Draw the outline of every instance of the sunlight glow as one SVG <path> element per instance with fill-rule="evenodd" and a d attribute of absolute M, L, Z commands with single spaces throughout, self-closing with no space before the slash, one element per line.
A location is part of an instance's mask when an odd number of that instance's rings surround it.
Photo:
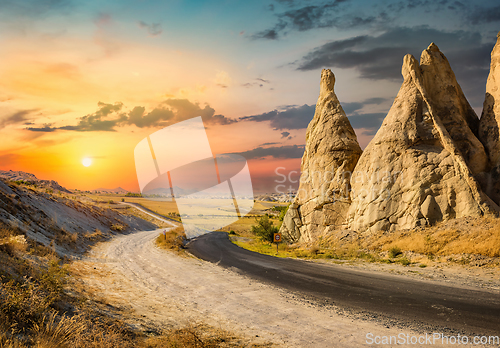
<path fill-rule="evenodd" d="M 82 161 L 83 166 L 88 167 L 92 164 L 92 159 L 90 158 L 84 158 Z"/>

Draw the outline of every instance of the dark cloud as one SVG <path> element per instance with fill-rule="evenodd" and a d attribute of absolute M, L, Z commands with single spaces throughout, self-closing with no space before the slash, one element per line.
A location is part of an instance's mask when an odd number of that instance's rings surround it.
<path fill-rule="evenodd" d="M 431 42 L 435 42 L 447 57 L 464 91 L 471 100 L 471 104 L 481 105 L 480 94 L 484 94 L 484 86 L 489 68 L 490 54 L 496 38 L 483 38 L 479 32 L 473 32 L 459 31 L 447 32 L 427 27 L 416 27 L 412 28 L 393 28 L 377 36 L 364 35 L 342 40 L 332 41 L 314 49 L 304 56 L 296 69 L 304 71 L 326 68 L 356 69 L 360 77 L 375 80 L 386 80 L 401 81 L 402 77 L 400 72 L 403 56 L 409 53 L 418 58 L 422 52 Z"/>
<path fill-rule="evenodd" d="M 257 82 L 248 82 L 241 85 L 244 87 L 248 87 L 246 88 L 253 87 L 263 87 L 265 83 L 266 84 L 269 84 L 270 82 L 271 81 L 261 78 L 256 78 L 255 81 Z"/>
<path fill-rule="evenodd" d="M 359 111 L 364 108 L 371 105 L 375 105 L 388 104 L 386 108 L 389 108 L 389 103 L 391 100 L 384 98 L 380 98 L 376 97 L 374 98 L 369 98 L 363 101 L 357 102 L 345 103 L 341 103 L 342 106 L 351 124 L 354 129 L 364 129 L 363 134 L 368 135 L 374 135 L 381 125 L 387 113 L 360 113 Z"/>
<path fill-rule="evenodd" d="M 283 159 L 298 158 L 302 158 L 304 151 L 305 145 L 289 145 L 291 146 L 269 147 L 258 147 L 244 152 L 234 153 L 244 157 L 248 160 L 253 159 L 259 159 L 270 156 L 276 158 Z"/>
<path fill-rule="evenodd" d="M 348 0 L 335 0 L 312 4 L 308 2 L 292 1 L 288 2 L 278 2 L 287 9 L 279 13 L 275 13 L 277 20 L 276 24 L 270 28 L 261 31 L 251 36 L 254 39 L 260 39 L 275 40 L 290 31 L 306 31 L 319 28 L 333 28 L 346 29 L 364 26 L 371 24 L 378 21 L 380 16 L 373 16 L 363 17 L 359 12 L 359 8 L 351 13 L 346 13 L 344 7 L 339 6 Z M 271 11 L 275 11 L 274 5 Z"/>
<path fill-rule="evenodd" d="M 147 113 L 145 107 L 137 106 L 128 112 L 123 110 L 124 108 L 123 103 L 119 102 L 114 104 L 98 103 L 99 109 L 94 113 L 81 117 L 76 125 L 69 125 L 58 127 L 54 127 L 50 124 L 46 124 L 41 127 L 29 127 L 25 129 L 36 132 L 52 132 L 56 130 L 79 131 L 116 131 L 116 127 L 121 127 L 127 125 L 133 125 L 140 128 L 151 127 L 165 127 L 172 124 L 195 117 L 201 116 L 206 125 L 226 125 L 237 121 L 228 118 L 222 115 L 216 115 L 214 109 L 207 105 L 202 108 L 198 103 L 193 103 L 186 99 L 170 99 L 161 103 L 155 108 Z"/>
<path fill-rule="evenodd" d="M 260 39 L 275 40 L 278 38 L 278 34 L 276 29 L 269 29 L 257 33 L 251 36 L 255 39 Z"/>
<path fill-rule="evenodd" d="M 108 104 L 101 102 L 98 103 L 99 109 L 95 113 L 84 116 L 80 118 L 78 124 L 74 126 L 65 126 L 57 128 L 63 130 L 79 131 L 83 132 L 88 131 L 116 131 L 115 127 L 127 120 L 127 115 L 123 112 L 121 112 L 124 104 L 120 102 L 113 104 Z M 112 119 L 104 119 L 111 115 L 115 117 Z"/>
<path fill-rule="evenodd" d="M 461 52 L 481 46 L 482 37 L 480 33 L 460 31 L 446 32 L 426 27 L 417 27 L 415 28 L 393 28 L 378 36 L 370 36 L 366 35 L 330 42 L 316 48 L 304 56 L 298 67 L 298 70 L 311 70 L 326 67 L 353 68 L 357 69 L 362 77 L 374 79 L 395 79 L 401 76 L 399 72 L 403 56 L 408 53 L 419 56 L 421 51 L 427 47 L 431 42 L 435 42 L 443 50 L 456 51 Z"/>
<path fill-rule="evenodd" d="M 29 119 L 30 114 L 34 112 L 38 111 L 38 109 L 32 109 L 30 110 L 23 110 L 16 112 L 13 114 L 4 118 L 0 119 L 0 129 L 4 128 L 9 125 L 26 123 Z"/>
<path fill-rule="evenodd" d="M 147 30 L 148 34 L 152 36 L 157 36 L 161 34 L 162 34 L 163 31 L 160 23 L 153 23 L 149 24 L 143 21 L 139 21 L 138 24 L 140 28 Z"/>
<path fill-rule="evenodd" d="M 467 17 L 472 24 L 478 24 L 498 22 L 500 21 L 500 6 L 494 6 L 496 7 L 486 8 L 476 7 L 474 10 L 470 11 Z"/>
<path fill-rule="evenodd" d="M 150 113 L 145 113 L 145 107 L 140 106 L 136 106 L 133 110 L 129 112 L 128 117 L 128 124 L 134 125 L 140 128 L 147 127 L 152 127 L 161 125 L 162 121 L 167 121 L 172 120 L 175 116 L 173 111 L 169 109 L 163 108 L 156 108 L 149 112 Z"/>
<path fill-rule="evenodd" d="M 46 132 L 44 133 L 53 132 L 55 131 L 59 128 L 53 127 L 52 128 L 52 124 L 45 124 L 41 127 L 27 127 L 26 129 L 33 132 Z"/>
<path fill-rule="evenodd" d="M 264 30 L 256 33 L 251 36 L 252 39 L 259 39 L 274 40 L 278 39 L 279 35 L 280 32 L 284 30 L 287 26 L 287 23 L 282 20 L 279 20 L 275 25 L 273 28 Z"/>
<path fill-rule="evenodd" d="M 305 129 L 307 126 L 314 116 L 315 106 L 313 105 L 307 105 L 305 104 L 297 107 L 290 107 L 283 110 L 275 110 L 258 115 L 241 117 L 239 121 L 250 121 L 259 122 L 270 121 L 270 126 L 277 130 Z"/>
<path fill-rule="evenodd" d="M 282 111 L 275 110 L 258 115 L 242 117 L 238 120 L 243 121 L 264 122 L 269 121 L 271 127 L 277 130 L 306 129 L 314 115 L 315 109 L 315 105 L 306 105 L 300 106 L 290 105 L 285 107 Z M 380 105 L 391 101 L 385 98 L 370 98 L 363 101 L 347 103 L 341 103 L 342 106 L 352 124 L 353 128 L 365 128 L 365 134 L 370 134 L 379 128 L 386 113 L 359 113 L 360 110 L 367 106 L 374 105 Z M 290 132 L 284 130 L 281 134 L 281 139 L 291 139 Z M 387 107 L 391 106 L 388 103 Z"/>
<path fill-rule="evenodd" d="M 267 142 L 260 145 L 261 146 L 267 146 L 281 144 L 277 142 Z"/>
<path fill-rule="evenodd" d="M 342 103 L 341 104 L 343 109 L 347 116 L 355 114 L 356 115 L 357 115 L 357 111 L 368 105 L 379 105 L 383 103 L 388 101 L 388 99 L 384 98 L 370 98 L 363 101 L 358 102 Z"/>
<path fill-rule="evenodd" d="M 215 115 L 215 110 L 208 105 L 205 105 L 202 109 L 198 103 L 193 103 L 186 99 L 169 99 L 161 104 L 171 107 L 170 108 L 174 111 L 175 115 L 174 121 L 177 122 L 199 116 L 201 116 L 205 124 L 212 125 L 225 125 L 237 122 L 234 120 L 226 117 L 222 115 Z"/>
<path fill-rule="evenodd" d="M 367 135 L 374 135 L 380 127 L 387 113 L 367 113 L 365 114 L 357 114 L 352 116 L 348 116 L 349 121 L 354 129 L 365 129 L 364 134 Z"/>

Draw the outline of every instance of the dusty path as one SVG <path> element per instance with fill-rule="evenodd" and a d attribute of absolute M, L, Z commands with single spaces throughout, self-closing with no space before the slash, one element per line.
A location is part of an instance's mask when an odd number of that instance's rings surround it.
<path fill-rule="evenodd" d="M 125 320 L 140 328 L 183 326 L 192 323 L 202 322 L 231 331 L 245 338 L 245 342 L 259 343 L 270 342 L 286 347 L 352 347 L 364 345 L 367 333 L 378 335 L 396 335 L 401 332 L 412 334 L 407 330 L 389 328 L 375 322 L 356 320 L 339 314 L 332 308 L 320 307 L 298 299 L 285 291 L 258 282 L 212 264 L 193 258 L 182 257 L 156 247 L 153 241 L 160 231 L 156 230 L 125 235 L 97 246 L 88 260 L 76 263 L 84 277 L 87 288 L 100 295 L 110 304 L 125 313 L 132 313 Z"/>
<path fill-rule="evenodd" d="M 366 336 L 370 333 L 380 336 L 396 336 L 402 333 L 418 336 L 415 332 L 372 320 L 362 320 L 340 314 L 338 309 L 320 305 L 300 299 L 288 292 L 243 276 L 229 269 L 191 257 L 183 256 L 155 247 L 154 240 L 161 230 L 154 230 L 120 236 L 94 248 L 88 258 L 75 262 L 73 266 L 81 275 L 86 289 L 110 305 L 114 313 L 118 312 L 125 321 L 142 330 L 158 330 L 201 323 L 228 330 L 242 338 L 242 346 L 270 342 L 282 347 L 351 347 L 366 346 Z"/>

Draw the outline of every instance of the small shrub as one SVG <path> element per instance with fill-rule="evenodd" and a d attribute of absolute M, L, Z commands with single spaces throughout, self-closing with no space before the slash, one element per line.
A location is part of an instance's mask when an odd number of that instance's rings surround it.
<path fill-rule="evenodd" d="M 184 243 L 186 236 L 183 227 L 179 226 L 169 231 L 165 231 L 158 236 L 156 240 L 156 244 L 161 247 L 167 249 L 172 249 L 178 251 L 185 248 Z"/>
<path fill-rule="evenodd" d="M 68 270 L 68 266 L 66 265 L 61 266 L 56 258 L 48 262 L 49 264 L 47 270 L 41 274 L 40 279 L 40 283 L 43 288 L 51 295 L 56 299 L 61 294 L 66 283 L 69 272 Z"/>
<path fill-rule="evenodd" d="M 320 251 L 319 247 L 318 246 L 314 246 L 310 248 L 309 252 L 314 255 L 317 255 Z"/>
<path fill-rule="evenodd" d="M 288 209 L 290 205 L 289 203 L 286 207 L 281 207 L 285 209 L 281 209 L 278 219 L 280 220 L 278 221 L 283 221 Z"/>
<path fill-rule="evenodd" d="M 111 226 L 111 230 L 116 231 L 123 231 L 125 228 L 126 227 L 120 224 L 114 224 Z"/>
<path fill-rule="evenodd" d="M 94 233 L 88 232 L 83 236 L 86 238 L 92 241 L 98 241 L 103 239 L 103 233 L 99 229 L 95 229 Z"/>
<path fill-rule="evenodd" d="M 389 255 L 388 253 L 389 258 L 395 258 L 402 254 L 402 252 L 400 248 L 396 246 L 394 246 L 389 249 Z"/>
<path fill-rule="evenodd" d="M 84 322 L 77 316 L 69 317 L 63 316 L 58 320 L 55 312 L 52 312 L 47 315 L 44 315 L 40 322 L 33 325 L 33 329 L 35 340 L 37 343 L 37 347 L 63 347 L 71 345 L 73 337 L 80 335 L 85 330 L 86 326 Z"/>
<path fill-rule="evenodd" d="M 256 219 L 257 225 L 253 225 L 251 228 L 251 232 L 262 240 L 268 242 L 272 243 L 273 241 L 274 233 L 278 233 L 278 227 L 274 226 L 272 220 L 271 222 L 267 214 L 258 219 Z"/>
<path fill-rule="evenodd" d="M 235 231 L 234 230 L 230 230 L 228 234 L 231 235 L 236 235 Z"/>
<path fill-rule="evenodd" d="M 411 262 L 406 256 L 402 258 L 397 261 L 398 262 L 402 265 L 405 266 L 407 266 L 412 263 Z"/>

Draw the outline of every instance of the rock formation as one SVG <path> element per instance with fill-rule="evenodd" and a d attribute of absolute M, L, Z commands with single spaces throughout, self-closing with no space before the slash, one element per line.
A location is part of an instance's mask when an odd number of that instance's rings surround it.
<path fill-rule="evenodd" d="M 380 129 L 365 150 L 357 165 L 351 182 L 353 201 L 349 209 L 348 228 L 362 232 L 395 229 L 406 229 L 432 224 L 437 221 L 466 216 L 477 216 L 494 211 L 498 208 L 482 191 L 474 176 L 486 168 L 488 159 L 482 145 L 469 125 L 477 129 L 479 120 L 465 98 L 445 57 L 433 43 L 422 53 L 420 65 L 411 54 L 404 57 L 402 72 L 404 82 L 393 104 Z"/>
<path fill-rule="evenodd" d="M 479 216 L 500 211 L 498 205 L 482 191 L 480 183 L 493 162 L 500 168 L 500 143 L 498 132 L 500 121 L 500 107 L 492 101 L 491 112 L 481 123 L 465 97 L 445 56 L 441 53 L 434 43 L 422 52 L 420 63 L 411 55 L 404 56 L 402 71 L 404 80 L 399 92 L 380 129 L 361 155 L 354 133 L 334 94 L 332 85 L 330 102 L 325 104 L 325 78 L 329 71 L 322 73 L 322 87 L 314 118 L 307 129 L 306 148 L 302 161 L 302 175 L 298 194 L 285 217 L 281 230 L 288 238 L 295 241 L 308 242 L 315 239 L 319 235 L 347 229 L 359 232 L 374 232 L 382 230 L 408 229 L 424 225 L 431 225 L 438 221 L 467 216 Z M 495 83 L 492 58 L 492 72 L 488 81 L 490 93 L 500 102 L 500 93 Z M 318 171 L 317 177 L 322 178 L 326 172 L 331 181 L 310 179 L 310 171 Z M 500 59 L 500 48 L 498 43 L 494 51 L 496 68 Z M 333 172 L 328 166 L 332 163 L 336 165 Z M 327 181 L 328 189 L 324 191 L 323 186 Z M 498 168 L 496 182 L 500 173 Z M 478 138 L 480 132 L 482 143 Z"/>
<path fill-rule="evenodd" d="M 499 130 L 500 124 L 500 32 L 497 37 L 497 42 L 491 54 L 491 65 L 486 87 L 486 94 L 479 129 L 479 137 L 487 150 L 490 163 L 492 168 L 483 185 L 486 193 L 498 204 L 500 204 L 500 134 Z"/>
<path fill-rule="evenodd" d="M 288 239 L 294 241 L 301 240 L 310 241 L 322 233 L 325 227 L 338 228 L 342 227 L 350 202 L 349 191 L 350 187 L 349 182 L 351 176 L 342 176 L 342 173 L 348 173 L 352 172 L 362 152 L 353 129 L 344 112 L 334 92 L 335 76 L 330 70 L 323 70 L 321 76 L 320 93 L 316 106 L 315 116 L 307 127 L 305 152 L 302 159 L 300 184 L 297 196 L 290 206 L 282 224 L 281 231 Z"/>

